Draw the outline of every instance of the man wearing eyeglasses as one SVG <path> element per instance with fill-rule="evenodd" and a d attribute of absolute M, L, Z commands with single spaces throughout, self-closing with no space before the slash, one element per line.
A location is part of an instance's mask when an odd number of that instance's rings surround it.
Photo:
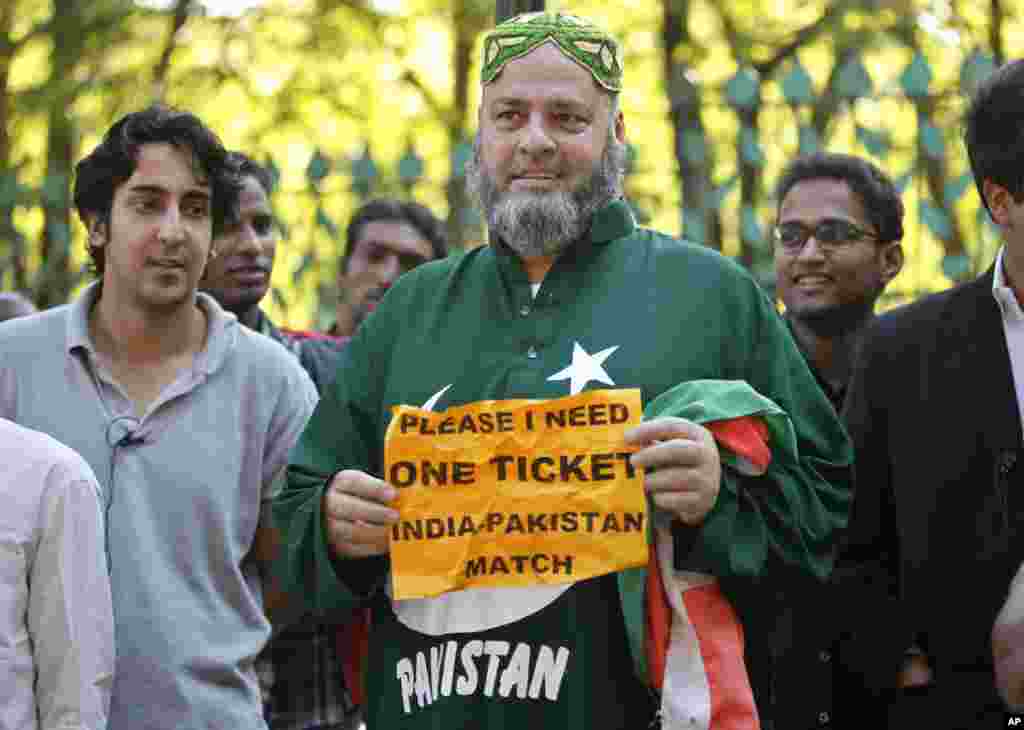
<path fill-rule="evenodd" d="M 903 204 L 892 180 L 868 161 L 852 156 L 822 153 L 796 159 L 783 173 L 778 184 L 778 217 L 774 232 L 774 255 L 778 294 L 785 305 L 787 322 L 803 354 L 837 411 L 841 411 L 859 336 L 872 317 L 877 299 L 902 267 Z"/>
<path fill-rule="evenodd" d="M 842 409 L 858 343 L 882 292 L 902 267 L 903 204 L 892 180 L 870 162 L 854 156 L 822 153 L 796 159 L 784 171 L 777 186 L 778 216 L 773 232 L 777 291 L 784 304 L 786 321 L 820 386 L 839 413 Z M 800 730 L 846 726 L 854 717 L 844 708 L 855 702 L 864 718 L 865 698 L 850 694 L 862 683 L 849 676 L 835 644 L 844 622 L 836 620 L 842 614 L 843 602 L 837 586 L 842 577 L 840 570 L 831 586 L 808 586 L 782 599 L 781 620 L 770 627 L 775 656 L 771 682 L 774 727 Z"/>

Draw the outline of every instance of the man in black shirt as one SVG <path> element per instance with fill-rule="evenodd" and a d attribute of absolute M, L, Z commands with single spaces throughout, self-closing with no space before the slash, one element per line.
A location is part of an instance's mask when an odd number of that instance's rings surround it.
<path fill-rule="evenodd" d="M 820 385 L 838 413 L 842 409 L 861 334 L 872 319 L 877 299 L 903 266 L 902 240 L 904 207 L 890 178 L 866 160 L 852 156 L 822 153 L 796 159 L 784 170 L 777 187 L 778 212 L 773 234 L 777 291 L 784 304 L 786 322 Z M 762 644 L 760 655 L 770 653 L 772 668 L 769 690 L 762 681 L 761 712 L 779 728 L 798 730 L 847 726 L 854 718 L 843 708 L 857 692 L 858 681 L 846 672 L 836 645 L 845 629 L 840 585 L 844 569 L 839 567 L 830 585 L 802 586 L 781 596 L 778 623 L 765 627 L 771 648 Z"/>

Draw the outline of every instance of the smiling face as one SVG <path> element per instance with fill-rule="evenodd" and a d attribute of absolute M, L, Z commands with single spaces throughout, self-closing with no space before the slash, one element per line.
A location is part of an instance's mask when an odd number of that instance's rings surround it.
<path fill-rule="evenodd" d="M 594 210 L 619 193 L 620 185 L 617 169 L 625 130 L 620 112 L 612 120 L 611 97 L 598 87 L 589 73 L 548 42 L 506 65 L 495 80 L 483 88 L 477 161 L 470 171 L 489 222 L 515 250 L 526 256 L 556 253 L 585 229 Z M 616 147 L 607 170 L 603 169 L 612 147 Z"/>
<path fill-rule="evenodd" d="M 118 303 L 144 310 L 168 310 L 183 306 L 191 306 L 199 280 L 209 256 L 212 236 L 211 193 L 208 182 L 197 175 L 197 169 L 189 152 L 166 143 L 150 143 L 139 147 L 134 173 L 114 192 L 109 223 L 92 221 L 90 227 L 91 245 L 104 247 L 106 261 L 103 277 L 103 297 L 110 296 Z"/>
<path fill-rule="evenodd" d="M 246 175 L 240 195 L 237 220 L 227 226 L 214 243 L 216 254 L 209 263 L 201 281 L 201 288 L 212 295 L 223 307 L 242 318 L 259 303 L 268 292 L 278 238 L 278 234 L 266 192 L 255 177 Z"/>
<path fill-rule="evenodd" d="M 855 241 L 844 242 L 832 252 L 826 254 L 812 235 L 797 253 L 788 253 L 779 246 L 774 250 L 778 292 L 791 316 L 819 330 L 836 331 L 861 320 L 873 310 L 876 299 L 891 279 L 898 273 L 903 258 L 898 242 L 880 243 L 874 238 L 865 237 Z M 877 237 L 877 232 L 869 221 L 861 201 L 843 180 L 819 178 L 800 181 L 788 191 L 779 208 L 778 225 L 795 222 L 812 229 L 827 218 L 846 221 Z"/>

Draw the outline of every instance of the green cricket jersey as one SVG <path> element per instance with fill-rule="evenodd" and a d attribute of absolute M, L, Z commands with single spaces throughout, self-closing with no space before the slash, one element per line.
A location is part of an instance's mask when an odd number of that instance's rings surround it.
<path fill-rule="evenodd" d="M 322 526 L 321 501 L 327 479 L 341 468 L 382 473 L 383 441 L 393 404 L 428 405 L 438 410 L 483 399 L 556 398 L 590 388 L 640 388 L 645 404 L 674 385 L 696 379 L 741 379 L 779 405 L 793 419 L 800 455 L 799 463 L 771 477 L 745 477 L 739 490 L 724 490 L 702 528 L 677 544 L 676 564 L 729 579 L 756 579 L 776 563 L 821 577 L 829 573 L 836 530 L 846 523 L 852 453 L 841 426 L 771 303 L 744 270 L 711 250 L 636 227 L 625 203 L 617 200 L 597 214 L 590 234 L 559 257 L 534 296 L 518 257 L 502 243 L 415 269 L 396 284 L 346 348 L 335 383 L 327 389 L 292 456 L 287 486 L 275 503 L 275 515 L 286 537 L 281 575 L 289 591 L 320 613 L 343 612 L 366 600 L 374 607 L 366 675 L 368 725 L 383 730 L 434 728 L 575 728 L 601 730 L 644 727 L 651 704 L 634 670 L 626 634 L 639 635 L 641 616 L 622 610 L 620 591 L 634 590 L 609 576 L 559 586 L 467 590 L 429 599 L 393 602 L 386 595 L 387 562 L 383 559 L 331 561 Z"/>

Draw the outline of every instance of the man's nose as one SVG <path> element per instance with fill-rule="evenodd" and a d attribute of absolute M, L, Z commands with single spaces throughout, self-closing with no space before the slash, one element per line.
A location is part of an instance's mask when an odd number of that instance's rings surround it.
<path fill-rule="evenodd" d="M 185 231 L 184 223 L 180 212 L 176 206 L 167 206 L 161 218 L 159 226 L 158 235 L 161 241 L 169 243 L 181 241 L 184 237 Z"/>
<path fill-rule="evenodd" d="M 253 256 L 258 256 L 263 254 L 263 248 L 261 239 L 256 234 L 250 222 L 244 222 L 240 227 L 236 235 L 236 253 L 247 254 Z"/>
<path fill-rule="evenodd" d="M 811 233 L 798 252 L 798 258 L 813 259 L 819 259 L 824 258 L 824 251 L 817 239 L 815 233 Z"/>
<path fill-rule="evenodd" d="M 521 130 L 520 150 L 529 156 L 542 156 L 551 153 L 555 148 L 555 143 L 548 131 L 541 114 L 531 114 L 527 123 Z"/>
<path fill-rule="evenodd" d="M 388 286 L 392 285 L 402 273 L 400 260 L 398 256 L 393 254 L 386 257 L 382 260 L 377 268 L 378 278 L 381 284 Z"/>

